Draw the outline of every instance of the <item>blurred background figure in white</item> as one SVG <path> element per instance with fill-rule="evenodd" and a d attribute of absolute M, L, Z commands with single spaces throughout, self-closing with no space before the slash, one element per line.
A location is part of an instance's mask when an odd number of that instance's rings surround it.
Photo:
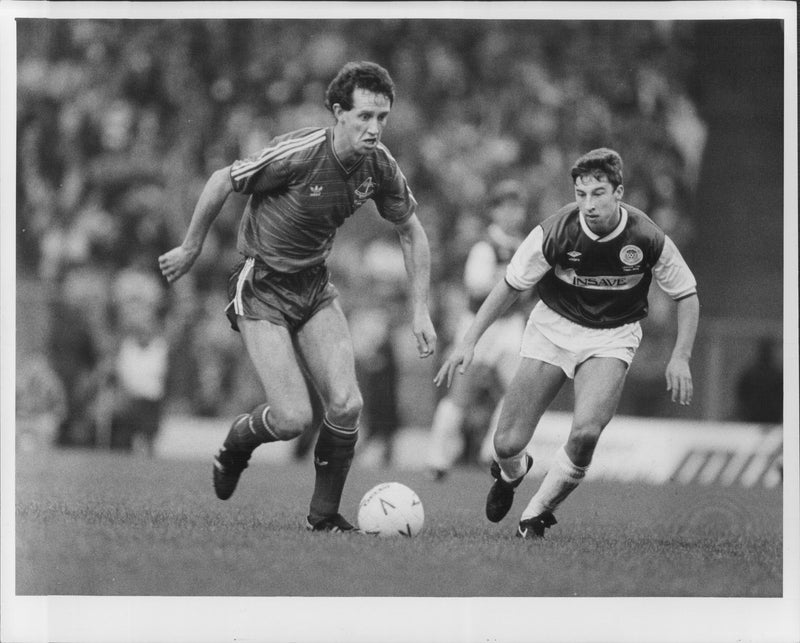
<path fill-rule="evenodd" d="M 472 368 L 465 374 L 456 376 L 452 386 L 436 407 L 433 418 L 428 462 L 432 477 L 441 481 L 465 451 L 465 425 L 472 414 L 484 419 L 480 438 L 488 434 L 485 444 L 490 445 L 500 406 L 499 398 L 516 371 L 519 360 L 519 345 L 526 323 L 528 300 L 511 306 L 483 336 L 476 347 Z M 507 179 L 497 183 L 490 191 L 485 210 L 486 226 L 482 236 L 470 249 L 464 270 L 463 283 L 467 298 L 467 307 L 457 325 L 456 337 L 460 337 L 470 325 L 478 308 L 503 273 L 508 262 L 525 237 L 528 219 L 528 198 L 523 186 L 515 180 Z M 477 403 L 490 401 L 494 409 L 489 418 L 481 414 Z"/>
<path fill-rule="evenodd" d="M 163 322 L 164 298 L 162 287 L 154 275 L 135 269 L 120 271 L 113 285 L 113 315 L 116 329 L 115 342 L 105 361 L 106 380 L 98 399 L 97 419 L 97 445 L 113 449 L 154 455 L 156 438 L 160 428 L 167 390 L 167 379 L 169 364 L 169 345 Z"/>

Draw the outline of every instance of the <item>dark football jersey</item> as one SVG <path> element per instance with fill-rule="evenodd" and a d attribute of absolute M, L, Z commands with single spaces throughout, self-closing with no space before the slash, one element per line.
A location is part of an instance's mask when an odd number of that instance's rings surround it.
<path fill-rule="evenodd" d="M 403 223 L 415 213 L 416 202 L 403 174 L 387 148 L 381 144 L 347 170 L 333 151 L 333 128 L 307 128 L 276 137 L 256 156 L 234 162 L 230 171 L 233 189 L 237 192 L 250 195 L 239 229 L 237 248 L 242 255 L 257 257 L 274 270 L 291 273 L 322 263 L 330 253 L 337 228 L 368 200 L 373 200 L 381 216 L 394 224 Z"/>
<path fill-rule="evenodd" d="M 661 288 L 674 299 L 680 299 L 696 293 L 696 280 L 675 245 L 655 223 L 641 211 L 627 204 L 622 204 L 620 224 L 612 231 L 601 238 L 589 229 L 576 204 L 572 202 L 534 228 L 515 254 L 506 271 L 506 282 L 515 289 L 525 290 L 536 286 L 541 300 L 549 307 L 573 322 L 593 328 L 615 327 L 645 318 L 648 311 L 647 295 L 653 276 Z"/>

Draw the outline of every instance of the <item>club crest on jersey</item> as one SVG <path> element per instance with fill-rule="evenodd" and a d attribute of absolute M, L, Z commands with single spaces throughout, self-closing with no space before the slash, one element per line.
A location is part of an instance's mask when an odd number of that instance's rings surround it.
<path fill-rule="evenodd" d="M 634 266 L 640 263 L 643 259 L 643 251 L 638 247 L 634 245 L 626 245 L 621 250 L 619 256 L 620 260 L 627 266 Z"/>
<path fill-rule="evenodd" d="M 311 186 L 310 187 L 310 195 L 313 197 L 321 197 L 323 189 L 323 185 L 313 185 Z"/>
<path fill-rule="evenodd" d="M 371 176 L 370 176 L 359 185 L 355 190 L 355 197 L 356 205 L 362 205 L 368 198 L 374 194 L 375 190 L 375 184 Z"/>

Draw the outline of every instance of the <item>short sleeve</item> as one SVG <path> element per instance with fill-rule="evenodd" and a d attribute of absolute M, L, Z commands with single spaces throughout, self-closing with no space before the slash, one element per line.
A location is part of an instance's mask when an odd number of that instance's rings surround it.
<path fill-rule="evenodd" d="M 674 243 L 669 237 L 665 236 L 664 245 L 660 256 L 653 269 L 654 278 L 661 289 L 674 300 L 678 300 L 687 297 L 696 293 L 696 279 Z"/>
<path fill-rule="evenodd" d="M 516 290 L 527 290 L 535 286 L 551 267 L 544 256 L 543 245 L 544 231 L 540 225 L 535 227 L 522 243 L 513 256 L 507 268 L 505 278 L 507 283 Z"/>
<path fill-rule="evenodd" d="M 394 160 L 390 156 L 390 170 L 384 177 L 374 198 L 374 202 L 381 217 L 395 224 L 401 224 L 408 220 L 416 211 L 417 203 L 404 175 Z"/>

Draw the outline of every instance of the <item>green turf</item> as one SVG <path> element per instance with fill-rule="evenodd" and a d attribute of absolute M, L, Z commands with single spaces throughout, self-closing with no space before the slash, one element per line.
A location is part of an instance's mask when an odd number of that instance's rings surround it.
<path fill-rule="evenodd" d="M 559 522 L 543 541 L 527 542 L 513 538 L 514 524 L 538 481 L 529 479 L 519 488 L 517 504 L 505 521 L 492 525 L 483 517 L 483 502 L 491 480 L 485 472 L 469 468 L 457 470 L 443 483 L 428 481 L 422 472 L 353 468 L 341 509 L 353 521 L 359 497 L 377 482 L 397 480 L 413 488 L 423 501 L 427 519 L 423 533 L 414 539 L 380 539 L 366 536 L 306 533 L 302 527 L 314 478 L 312 463 L 269 465 L 258 461 L 246 471 L 234 497 L 223 503 L 212 494 L 210 461 L 172 461 L 81 451 L 18 455 L 16 481 L 16 588 L 19 595 L 304 596 L 524 596 L 779 597 L 782 593 L 781 490 L 585 482 L 558 511 Z"/>

